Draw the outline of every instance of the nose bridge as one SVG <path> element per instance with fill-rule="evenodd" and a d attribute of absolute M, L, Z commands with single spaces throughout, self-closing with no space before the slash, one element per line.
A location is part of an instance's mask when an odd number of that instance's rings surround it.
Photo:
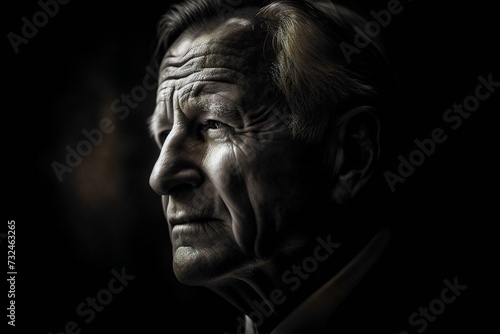
<path fill-rule="evenodd" d="M 150 179 L 150 185 L 159 195 L 169 195 L 180 189 L 186 188 L 178 186 L 188 186 L 193 188 L 198 187 L 202 180 L 201 172 L 196 163 L 196 152 L 188 147 L 189 138 L 186 130 L 179 126 L 174 126 L 163 144 L 160 154 L 154 166 Z"/>

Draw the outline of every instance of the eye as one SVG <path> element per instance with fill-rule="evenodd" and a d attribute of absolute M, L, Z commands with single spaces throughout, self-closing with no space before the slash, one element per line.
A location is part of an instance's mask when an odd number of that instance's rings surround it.
<path fill-rule="evenodd" d="M 204 125 L 204 129 L 208 130 L 209 129 L 220 129 L 228 127 L 227 125 L 219 121 L 213 120 L 207 120 Z"/>
<path fill-rule="evenodd" d="M 234 130 L 232 127 L 222 122 L 214 120 L 209 120 L 204 121 L 202 128 L 203 132 L 207 138 L 217 139 L 221 139 L 226 138 L 226 136 L 231 134 Z"/>

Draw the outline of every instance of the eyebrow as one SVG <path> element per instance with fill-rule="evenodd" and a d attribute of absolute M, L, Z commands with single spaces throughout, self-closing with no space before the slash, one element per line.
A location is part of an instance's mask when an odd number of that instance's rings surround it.
<path fill-rule="evenodd" d="M 156 135 L 157 129 L 157 125 L 163 121 L 167 119 L 167 117 L 165 113 L 159 113 L 155 111 L 147 120 L 148 132 L 150 137 L 154 139 Z"/>
<path fill-rule="evenodd" d="M 147 120 L 147 124 L 148 128 L 149 136 L 154 139 L 157 131 L 157 126 L 162 122 L 168 119 L 165 107 L 160 110 L 159 106 L 163 103 L 164 106 L 166 99 L 164 89 L 160 88 L 159 92 L 157 94 L 157 100 L 155 108 L 153 113 Z M 168 87 L 164 88 L 168 91 Z"/>
<path fill-rule="evenodd" d="M 237 121 L 242 118 L 241 117 L 241 111 L 234 103 L 230 103 L 216 102 L 217 103 L 212 103 L 204 109 L 208 112 L 212 113 L 217 117 L 233 120 L 231 121 Z"/>
<path fill-rule="evenodd" d="M 230 104 L 220 103 L 212 103 L 207 106 L 202 108 L 204 112 L 211 113 L 215 116 L 219 118 L 226 119 L 236 122 L 241 120 L 241 111 L 238 107 L 230 106 Z M 157 133 L 157 126 L 168 119 L 166 113 L 156 110 L 147 120 L 149 136 L 154 139 Z"/>
<path fill-rule="evenodd" d="M 154 139 L 157 134 L 158 128 L 159 125 L 168 120 L 167 112 L 163 108 L 159 108 L 160 102 L 167 103 L 168 98 L 171 98 L 170 94 L 166 93 L 165 90 L 173 92 L 171 87 L 166 83 L 168 79 L 164 80 L 165 89 L 159 89 L 158 95 L 162 95 L 160 99 L 157 103 L 156 107 L 152 115 L 147 120 L 149 136 Z M 235 122 L 241 120 L 242 114 L 241 116 L 242 111 L 238 105 L 231 102 L 225 102 L 212 102 L 205 106 L 199 105 L 204 112 L 209 112 L 213 114 L 217 117 L 224 118 Z M 215 83 L 223 83 L 234 84 L 221 80 L 219 81 L 215 81 Z M 201 91 L 206 90 L 208 85 L 202 85 Z M 220 95 L 215 92 L 209 90 L 208 94 Z M 236 70 L 230 69 L 231 73 Z M 228 74 L 221 74 L 221 76 L 225 76 Z M 211 80 L 206 80 L 213 82 L 213 77 Z"/>

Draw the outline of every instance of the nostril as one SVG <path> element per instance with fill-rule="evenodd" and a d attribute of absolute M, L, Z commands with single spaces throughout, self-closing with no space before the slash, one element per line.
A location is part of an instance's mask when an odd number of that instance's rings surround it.
<path fill-rule="evenodd" d="M 154 191 L 160 195 L 170 195 L 188 191 L 192 191 L 203 183 L 203 177 L 200 170 L 193 166 L 186 167 L 181 168 L 170 165 L 169 168 L 155 168 L 150 179 L 150 184 Z"/>
<path fill-rule="evenodd" d="M 160 156 L 154 167 L 150 177 L 150 184 L 154 191 L 160 195 L 169 195 L 188 190 L 192 191 L 203 183 L 203 174 L 200 168 L 196 164 L 192 163 L 186 159 L 182 152 L 180 152 L 175 155 L 169 155 Z"/>
<path fill-rule="evenodd" d="M 190 191 L 192 191 L 194 187 L 193 186 L 192 184 L 184 183 L 182 184 L 180 184 L 172 186 L 168 191 L 168 195 L 172 195 Z"/>

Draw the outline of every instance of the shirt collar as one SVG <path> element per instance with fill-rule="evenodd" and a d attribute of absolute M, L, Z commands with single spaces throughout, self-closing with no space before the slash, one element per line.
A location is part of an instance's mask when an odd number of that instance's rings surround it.
<path fill-rule="evenodd" d="M 380 257 L 388 244 L 391 234 L 388 228 L 384 228 L 374 236 L 368 244 L 339 272 L 304 301 L 281 322 L 278 325 L 270 334 L 318 333 L 322 328 L 335 310 L 340 304 L 349 294 L 377 261 Z M 258 334 L 257 329 L 250 318 L 246 317 L 246 334 Z"/>

